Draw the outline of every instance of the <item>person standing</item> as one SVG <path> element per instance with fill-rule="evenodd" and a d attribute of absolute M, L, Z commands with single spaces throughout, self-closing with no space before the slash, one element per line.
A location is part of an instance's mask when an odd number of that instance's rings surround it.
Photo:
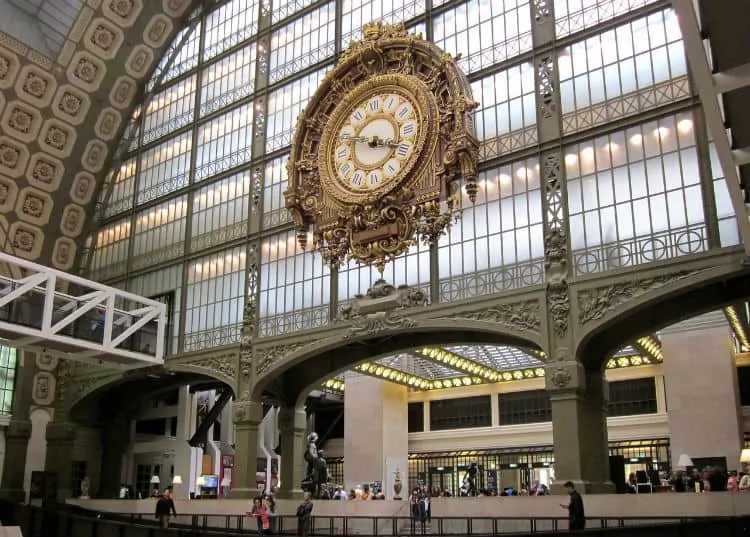
<path fill-rule="evenodd" d="M 296 513 L 298 520 L 298 535 L 301 537 L 308 537 L 311 523 L 311 515 L 313 507 L 313 503 L 311 500 L 311 496 L 310 492 L 305 492 L 302 503 L 298 507 Z"/>
<path fill-rule="evenodd" d="M 167 529 L 169 525 L 169 518 L 171 513 L 176 517 L 177 515 L 174 502 L 171 496 L 170 490 L 166 487 L 156 504 L 155 513 L 156 518 L 160 521 L 160 524 L 163 529 Z"/>
<path fill-rule="evenodd" d="M 583 500 L 581 496 L 575 488 L 573 481 L 567 481 L 564 486 L 569 495 L 569 502 L 566 504 L 561 504 L 561 507 L 568 510 L 569 526 L 570 531 L 582 530 L 585 529 L 585 516 Z"/>
<path fill-rule="evenodd" d="M 253 501 L 253 506 L 249 515 L 256 518 L 257 532 L 258 536 L 262 537 L 265 531 L 269 529 L 270 523 L 267 509 L 260 497 L 256 497 Z"/>

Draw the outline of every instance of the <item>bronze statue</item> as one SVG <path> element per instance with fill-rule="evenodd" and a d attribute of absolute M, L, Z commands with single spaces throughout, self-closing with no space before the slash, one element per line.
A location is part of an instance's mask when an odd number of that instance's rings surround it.
<path fill-rule="evenodd" d="M 305 452 L 304 457 L 307 464 L 306 475 L 302 483 L 302 490 L 310 492 L 314 498 L 320 498 L 321 485 L 327 484 L 329 478 L 327 464 L 322 455 L 323 451 L 318 449 L 317 444 L 319 438 L 316 432 L 312 432 L 307 436 L 308 446 Z"/>

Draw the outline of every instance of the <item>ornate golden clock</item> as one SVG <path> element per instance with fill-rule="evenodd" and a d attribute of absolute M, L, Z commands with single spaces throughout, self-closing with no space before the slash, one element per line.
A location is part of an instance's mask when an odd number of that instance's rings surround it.
<path fill-rule="evenodd" d="M 339 266 L 346 258 L 375 265 L 382 271 L 385 264 L 405 251 L 419 239 L 432 245 L 457 216 L 461 205 L 461 186 L 473 203 L 476 195 L 478 141 L 475 136 L 473 111 L 476 107 L 467 78 L 459 69 L 454 58 L 415 34 L 408 34 L 402 24 L 390 26 L 372 22 L 363 28 L 364 39 L 351 44 L 333 70 L 329 72 L 299 119 L 288 166 L 289 187 L 285 194 L 287 207 L 292 215 L 300 245 L 306 246 L 308 230 L 312 229 L 314 244 L 331 266 Z"/>

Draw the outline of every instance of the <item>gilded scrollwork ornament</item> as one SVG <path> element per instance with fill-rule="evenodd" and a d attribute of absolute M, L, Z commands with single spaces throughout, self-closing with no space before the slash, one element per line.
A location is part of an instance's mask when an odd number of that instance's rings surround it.
<path fill-rule="evenodd" d="M 432 246 L 460 215 L 463 193 L 473 204 L 477 193 L 476 181 L 479 144 L 475 134 L 474 114 L 478 104 L 473 100 L 469 80 L 458 68 L 457 59 L 424 40 L 421 35 L 409 33 L 403 24 L 390 25 L 377 22 L 364 25 L 362 39 L 354 42 L 343 52 L 337 65 L 327 75 L 298 120 L 288 166 L 289 186 L 284 196 L 296 230 L 297 240 L 303 249 L 311 244 L 331 267 L 337 267 L 349 259 L 375 266 L 382 272 L 385 265 L 420 241 Z"/>

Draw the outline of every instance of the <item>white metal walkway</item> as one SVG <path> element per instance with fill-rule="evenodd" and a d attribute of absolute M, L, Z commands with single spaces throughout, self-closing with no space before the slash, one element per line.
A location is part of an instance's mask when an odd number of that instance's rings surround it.
<path fill-rule="evenodd" d="M 163 364 L 167 317 L 165 304 L 30 262 L 0 252 L 0 341 L 9 346 L 42 352 L 62 358 L 96 364 L 119 369 L 128 369 Z"/>

